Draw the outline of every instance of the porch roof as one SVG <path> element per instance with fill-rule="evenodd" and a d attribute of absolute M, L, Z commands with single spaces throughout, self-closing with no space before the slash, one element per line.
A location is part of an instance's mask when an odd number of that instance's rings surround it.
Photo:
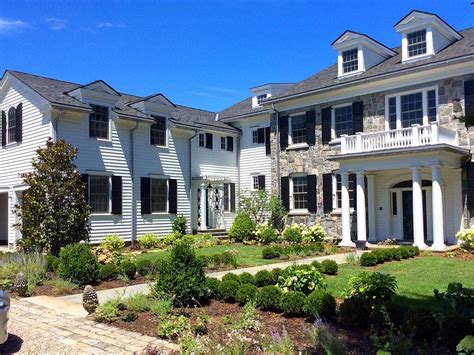
<path fill-rule="evenodd" d="M 198 181 L 203 180 L 211 182 L 221 182 L 230 181 L 230 177 L 225 175 L 217 174 L 203 174 L 205 175 L 193 176 L 192 179 L 194 181 Z"/>

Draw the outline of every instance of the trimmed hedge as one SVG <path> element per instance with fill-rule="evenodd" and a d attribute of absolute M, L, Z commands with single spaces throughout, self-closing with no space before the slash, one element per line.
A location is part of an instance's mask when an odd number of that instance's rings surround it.
<path fill-rule="evenodd" d="M 379 249 L 368 252 L 361 255 L 360 262 L 361 266 L 374 266 L 377 264 L 381 264 L 388 261 L 398 261 L 412 257 L 418 256 L 420 253 L 419 248 L 415 246 L 402 246 L 397 248 Z"/>
<path fill-rule="evenodd" d="M 239 280 L 241 284 L 255 284 L 255 280 L 254 276 L 247 272 L 244 272 L 239 275 Z"/>
<path fill-rule="evenodd" d="M 244 305 L 250 302 L 252 302 L 256 300 L 256 298 L 258 290 L 256 286 L 251 284 L 245 283 L 247 284 L 243 284 L 238 288 L 235 299 L 239 304 Z"/>
<path fill-rule="evenodd" d="M 271 272 L 267 270 L 261 270 L 256 273 L 254 278 L 255 282 L 256 287 L 261 287 L 275 284 L 274 278 Z"/>
<path fill-rule="evenodd" d="M 262 251 L 262 257 L 265 259 L 273 259 L 291 255 L 308 256 L 314 254 L 321 253 L 324 249 L 324 245 L 320 242 L 315 242 L 311 243 L 298 243 L 290 245 L 282 246 L 278 245 L 265 247 Z"/>
<path fill-rule="evenodd" d="M 336 316 L 336 301 L 334 297 L 330 294 L 322 290 L 316 290 L 318 291 L 313 291 L 310 295 L 306 297 L 304 304 L 304 312 L 308 315 L 312 317 L 316 317 L 318 315 L 323 318 L 326 319 Z"/>
<path fill-rule="evenodd" d="M 323 260 L 321 264 L 321 272 L 324 274 L 332 275 L 336 275 L 338 271 L 338 266 L 336 262 L 334 260 L 326 259 L 327 260 Z"/>
<path fill-rule="evenodd" d="M 228 281 L 232 281 L 230 280 L 237 282 L 239 285 L 240 283 L 240 279 L 239 275 L 238 275 L 234 273 L 226 273 L 222 278 L 222 280 L 223 282 Z"/>
<path fill-rule="evenodd" d="M 219 299 L 220 295 L 219 292 L 219 288 L 221 284 L 221 281 L 218 279 L 210 277 L 206 277 L 206 285 L 208 289 L 210 298 L 215 299 Z"/>
<path fill-rule="evenodd" d="M 304 293 L 299 291 L 289 291 L 281 295 L 280 302 L 280 308 L 283 312 L 285 314 L 289 316 L 298 316 L 304 314 L 303 310 L 306 297 Z"/>
<path fill-rule="evenodd" d="M 236 300 L 236 293 L 240 286 L 239 282 L 231 279 L 227 279 L 229 280 L 223 280 L 219 286 L 218 290 L 220 298 L 225 302 L 230 303 L 234 303 Z"/>
<path fill-rule="evenodd" d="M 257 295 L 256 302 L 258 307 L 264 310 L 273 311 L 278 311 L 280 308 L 280 301 L 282 293 L 280 289 L 276 286 L 271 285 L 265 286 L 259 289 Z"/>

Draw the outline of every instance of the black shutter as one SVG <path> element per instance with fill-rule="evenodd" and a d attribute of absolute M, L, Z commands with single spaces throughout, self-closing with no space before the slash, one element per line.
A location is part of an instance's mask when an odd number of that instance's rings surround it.
<path fill-rule="evenodd" d="M 316 111 L 312 110 L 306 112 L 307 140 L 307 144 L 311 146 L 311 145 L 315 145 L 315 112 Z"/>
<path fill-rule="evenodd" d="M 213 135 L 210 133 L 206 133 L 206 138 L 205 147 L 209 149 L 213 149 Z"/>
<path fill-rule="evenodd" d="M 18 142 L 22 142 L 22 103 L 19 103 L 16 109 L 16 118 L 15 137 L 15 141 Z"/>
<path fill-rule="evenodd" d="M 470 210 L 474 208 L 474 161 L 473 163 L 472 161 L 468 163 L 467 168 L 467 206 Z"/>
<path fill-rule="evenodd" d="M 333 194 L 332 190 L 333 186 L 333 175 L 330 173 L 325 173 L 327 174 L 323 174 L 323 205 L 324 213 L 331 213 L 333 209 Z"/>
<path fill-rule="evenodd" d="M 270 127 L 266 127 L 265 130 L 265 141 L 266 151 L 266 155 L 270 155 L 271 153 L 271 148 Z"/>
<path fill-rule="evenodd" d="M 322 143 L 325 144 L 329 143 L 331 140 L 331 108 L 329 107 L 327 108 L 322 109 L 321 113 L 322 117 Z"/>
<path fill-rule="evenodd" d="M 280 140 L 280 146 L 281 150 L 285 150 L 288 145 L 288 116 L 284 116 L 279 118 L 279 122 Z"/>
<path fill-rule="evenodd" d="M 289 181 L 289 177 L 281 177 L 281 198 L 284 208 L 285 206 L 286 211 L 290 211 L 290 200 Z"/>
<path fill-rule="evenodd" d="M 465 81 L 464 83 L 464 87 L 465 109 L 465 117 L 469 120 L 466 122 L 473 122 L 474 120 L 474 80 L 469 80 L 471 81 Z"/>
<path fill-rule="evenodd" d="M 175 179 L 170 179 L 168 180 L 169 188 L 168 197 L 169 207 L 168 212 L 171 214 L 177 214 L 177 180 Z"/>
<path fill-rule="evenodd" d="M 233 137 L 229 136 L 227 136 L 227 151 L 233 151 L 234 149 L 234 141 Z"/>
<path fill-rule="evenodd" d="M 259 175 L 258 178 L 259 189 L 264 190 L 265 190 L 265 175 Z"/>
<path fill-rule="evenodd" d="M 122 213 L 122 177 L 120 176 L 112 176 L 112 208 L 112 214 L 117 215 L 121 215 Z"/>
<path fill-rule="evenodd" d="M 265 129 L 263 128 L 258 128 L 257 131 L 257 143 L 259 144 L 263 144 L 265 141 Z"/>
<path fill-rule="evenodd" d="M 349 174 L 349 192 L 350 204 L 350 208 L 356 209 L 357 201 L 357 179 L 356 174 Z"/>
<path fill-rule="evenodd" d="M 151 213 L 151 179 L 147 177 L 142 177 L 141 180 L 141 213 L 142 215 Z"/>
<path fill-rule="evenodd" d="M 353 134 L 357 133 L 358 132 L 363 132 L 363 103 L 362 101 L 352 102 L 353 127 Z"/>
<path fill-rule="evenodd" d="M 308 211 L 311 213 L 316 213 L 317 211 L 317 179 L 316 175 L 309 175 L 307 176 L 308 196 Z"/>
<path fill-rule="evenodd" d="M 5 146 L 6 144 L 6 115 L 5 111 L 2 111 L 1 124 L 1 142 L 2 146 Z"/>
<path fill-rule="evenodd" d="M 89 174 L 81 174 L 81 179 L 84 184 L 84 196 L 87 203 L 89 203 Z"/>
<path fill-rule="evenodd" d="M 236 196 L 235 183 L 230 183 L 230 210 L 231 212 L 235 212 L 236 206 Z"/>

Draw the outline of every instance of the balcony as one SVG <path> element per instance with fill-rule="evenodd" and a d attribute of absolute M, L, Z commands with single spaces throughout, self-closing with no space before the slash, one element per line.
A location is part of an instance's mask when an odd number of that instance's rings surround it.
<path fill-rule="evenodd" d="M 413 125 L 411 127 L 380 132 L 368 133 L 359 133 L 350 136 L 344 135 L 341 136 L 341 154 L 350 154 L 395 149 L 442 144 L 446 144 L 454 146 L 459 146 L 458 141 L 458 134 L 456 130 L 452 130 L 444 127 L 439 126 L 438 122 L 433 122 L 427 126 Z"/>

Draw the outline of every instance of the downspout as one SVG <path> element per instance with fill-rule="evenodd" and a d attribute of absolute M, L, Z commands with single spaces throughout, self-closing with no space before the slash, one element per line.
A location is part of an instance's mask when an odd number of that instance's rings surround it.
<path fill-rule="evenodd" d="M 137 129 L 139 125 L 139 121 L 135 121 L 135 125 L 130 132 L 131 156 L 130 172 L 132 187 L 131 191 L 132 211 L 132 226 L 131 245 L 133 248 L 137 235 L 137 218 L 136 214 L 137 208 L 135 198 L 135 192 L 134 160 L 134 133 L 136 129 Z"/>
<path fill-rule="evenodd" d="M 275 108 L 274 103 L 272 103 L 272 110 L 273 110 L 275 114 L 276 124 L 276 159 L 276 171 L 277 185 L 277 189 L 278 197 L 282 198 L 281 197 L 281 192 L 280 161 L 280 144 L 279 123 L 279 113 Z"/>
<path fill-rule="evenodd" d="M 59 125 L 58 123 L 59 119 L 63 116 L 64 112 L 64 110 L 62 109 L 59 110 L 59 115 L 55 118 L 53 124 L 54 134 L 53 141 L 56 142 L 58 141 L 58 129 Z"/>

